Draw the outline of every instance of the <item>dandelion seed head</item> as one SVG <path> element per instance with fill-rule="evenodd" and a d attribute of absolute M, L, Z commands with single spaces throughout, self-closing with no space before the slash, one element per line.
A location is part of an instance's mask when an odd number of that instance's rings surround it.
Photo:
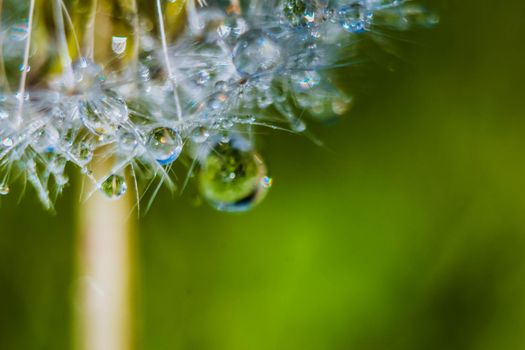
<path fill-rule="evenodd" d="M 255 127 L 266 127 L 302 133 L 307 129 L 306 117 L 323 122 L 336 121 L 351 108 L 353 98 L 335 86 L 330 73 L 332 68 L 352 64 L 359 36 L 379 30 L 405 30 L 415 27 L 427 27 L 437 23 L 438 17 L 417 3 L 406 0 L 273 0 L 254 2 L 239 8 L 216 1 L 188 1 L 187 6 L 187 25 L 180 33 L 167 35 L 161 5 L 159 18 L 140 17 L 133 32 L 108 35 L 106 44 L 113 56 L 110 60 L 98 60 L 81 52 L 72 64 L 68 52 L 56 53 L 52 49 L 39 54 L 62 57 L 63 72 L 58 75 L 47 74 L 41 61 L 35 59 L 39 45 L 33 43 L 27 53 L 24 49 L 32 35 L 28 20 L 5 22 L 1 25 L 3 55 L 0 61 L 8 68 L 5 76 L 0 77 L 0 115 L 0 195 L 10 194 L 10 185 L 18 178 L 27 179 L 46 208 L 50 208 L 69 180 L 66 171 L 68 163 L 76 166 L 95 187 L 109 199 L 119 199 L 129 190 L 124 173 L 129 172 L 139 191 L 165 186 L 175 189 L 172 173 L 176 163 L 190 164 L 202 197 L 216 209 L 231 212 L 247 211 L 260 203 L 272 186 L 273 180 L 255 147 Z M 95 176 L 90 166 L 99 159 L 108 160 L 113 164 L 106 173 Z M 18 84 L 23 74 L 31 75 L 32 79 Z"/>

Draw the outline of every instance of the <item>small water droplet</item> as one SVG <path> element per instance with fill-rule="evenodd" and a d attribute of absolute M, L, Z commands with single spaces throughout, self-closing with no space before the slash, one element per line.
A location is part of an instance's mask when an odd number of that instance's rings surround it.
<path fill-rule="evenodd" d="M 311 23 L 315 21 L 315 12 L 312 10 L 307 10 L 306 12 L 305 10 L 304 16 L 303 14 L 305 20 L 309 23 Z"/>
<path fill-rule="evenodd" d="M 22 65 L 24 64 L 20 64 L 18 69 L 19 69 L 20 72 L 24 72 L 22 71 L 26 70 L 24 71 L 28 72 L 32 69 L 31 68 L 29 65 L 27 66 Z"/>
<path fill-rule="evenodd" d="M 100 85 L 105 80 L 105 76 L 101 67 L 87 58 L 81 58 L 73 63 L 73 70 L 75 82 L 75 89 L 80 92 L 85 92 L 95 87 Z"/>
<path fill-rule="evenodd" d="M 127 37 L 121 36 L 113 36 L 112 39 L 112 49 L 114 53 L 118 55 L 122 55 L 126 50 L 127 44 Z"/>
<path fill-rule="evenodd" d="M 261 180 L 261 184 L 264 188 L 268 189 L 272 187 L 273 185 L 273 178 L 269 177 L 270 176 L 266 176 Z"/>
<path fill-rule="evenodd" d="M 118 199 L 122 197 L 126 193 L 127 189 L 127 185 L 123 176 L 113 174 L 108 177 L 100 186 L 101 191 L 107 198 L 112 199 Z"/>
<path fill-rule="evenodd" d="M 1 139 L 1 145 L 7 148 L 12 147 L 14 144 L 14 142 L 12 138 L 10 137 L 5 137 Z"/>
<path fill-rule="evenodd" d="M 209 132 L 206 128 L 202 127 L 196 127 L 192 132 L 192 133 L 191 137 L 193 142 L 198 143 L 198 144 L 206 142 L 210 136 Z"/>
<path fill-rule="evenodd" d="M 210 97 L 209 106 L 211 109 L 216 110 L 220 109 L 228 99 L 228 97 L 226 94 L 222 93 L 217 93 Z"/>
<path fill-rule="evenodd" d="M 291 74 L 290 78 L 292 82 L 293 86 L 296 91 L 302 92 L 311 89 L 319 84 L 321 80 L 321 76 L 315 71 L 302 71 Z"/>
<path fill-rule="evenodd" d="M 139 145 L 139 141 L 137 135 L 131 132 L 127 131 L 124 131 L 120 133 L 119 138 L 119 151 L 129 156 L 134 155 Z"/>
<path fill-rule="evenodd" d="M 292 118 L 290 118 L 290 123 L 292 130 L 298 133 L 301 133 L 305 131 L 306 129 L 306 124 L 300 119 L 296 117 Z"/>
<path fill-rule="evenodd" d="M 211 77 L 209 72 L 206 70 L 201 70 L 197 73 L 196 80 L 196 84 L 201 86 L 205 85 L 209 82 Z"/>
<path fill-rule="evenodd" d="M 92 160 L 94 152 L 93 149 L 89 143 L 86 142 L 82 142 L 78 145 L 76 153 L 76 159 L 80 164 L 77 165 L 84 166 L 87 164 Z"/>
<path fill-rule="evenodd" d="M 51 125 L 47 125 L 47 126 L 37 131 L 33 136 L 32 140 L 31 145 L 36 152 L 45 152 L 50 153 L 54 151 L 59 142 L 60 135 L 56 128 Z"/>
<path fill-rule="evenodd" d="M 27 21 L 23 21 L 14 25 L 10 28 L 10 39 L 16 41 L 23 41 L 27 39 L 28 35 L 28 23 Z"/>
<path fill-rule="evenodd" d="M 215 89 L 220 92 L 226 92 L 228 88 L 228 83 L 226 81 L 222 80 L 218 81 L 217 81 L 215 85 Z"/>
<path fill-rule="evenodd" d="M 10 189 L 8 185 L 6 184 L 0 184 L 0 195 L 6 196 L 7 195 L 10 193 Z"/>
<path fill-rule="evenodd" d="M 234 40 L 245 33 L 248 29 L 248 25 L 244 19 L 238 16 L 230 16 L 225 19 L 221 25 L 217 27 L 217 32 L 218 36 L 224 40 Z"/>
<path fill-rule="evenodd" d="M 372 21 L 373 16 L 372 12 L 367 10 L 365 6 L 362 2 L 357 1 L 349 5 L 344 5 L 339 8 L 337 12 L 338 17 L 339 21 L 343 28 L 352 33 L 360 33 L 364 32 L 369 29 Z"/>
<path fill-rule="evenodd" d="M 183 147 L 183 142 L 181 136 L 173 129 L 165 127 L 160 127 L 151 131 L 148 138 L 146 146 L 151 155 L 162 165 L 167 165 L 173 163 L 181 154 Z"/>
<path fill-rule="evenodd" d="M 352 98 L 350 97 L 337 97 L 332 100 L 332 111 L 337 115 L 342 115 L 346 113 L 351 107 L 352 103 Z"/>

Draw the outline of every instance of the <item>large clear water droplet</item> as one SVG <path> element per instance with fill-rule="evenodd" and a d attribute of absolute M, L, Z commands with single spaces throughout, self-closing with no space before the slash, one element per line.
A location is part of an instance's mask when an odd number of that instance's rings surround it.
<path fill-rule="evenodd" d="M 183 146 L 183 142 L 181 137 L 178 132 L 170 128 L 164 127 L 160 127 L 151 131 L 148 138 L 146 146 L 150 154 L 162 165 L 168 165 L 175 161 L 181 154 Z"/>
<path fill-rule="evenodd" d="M 241 75 L 248 76 L 262 73 L 276 69 L 283 65 L 284 61 L 284 52 L 278 43 L 271 35 L 266 33 L 261 30 L 250 30 L 241 36 L 238 40 L 233 51 L 233 62 L 237 70 Z"/>
<path fill-rule="evenodd" d="M 216 142 L 201 162 L 201 169 L 199 175 L 199 185 L 202 196 L 216 209 L 227 212 L 242 212 L 250 210 L 264 199 L 272 182 L 268 176 L 266 166 L 247 140 L 239 136 L 235 135 L 226 140 Z"/>
<path fill-rule="evenodd" d="M 113 174 L 108 177 L 100 186 L 100 190 L 107 198 L 112 199 L 118 199 L 122 197 L 126 193 L 127 189 L 127 185 L 123 176 Z"/>

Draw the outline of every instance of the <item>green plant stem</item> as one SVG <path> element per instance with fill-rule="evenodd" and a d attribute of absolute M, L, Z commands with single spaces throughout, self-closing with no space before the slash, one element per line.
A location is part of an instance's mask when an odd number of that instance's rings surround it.
<path fill-rule="evenodd" d="M 79 232 L 77 242 L 77 271 L 79 278 L 76 291 L 77 308 L 75 317 L 76 323 L 76 340 L 75 349 L 80 350 L 129 350 L 133 348 L 132 325 L 134 270 L 133 266 L 134 258 L 134 226 L 131 218 L 132 206 L 132 196 L 128 194 L 117 200 L 110 200 L 97 191 L 87 202 L 81 204 L 79 214 Z M 95 171 L 102 173 L 107 170 L 105 165 L 99 165 Z"/>

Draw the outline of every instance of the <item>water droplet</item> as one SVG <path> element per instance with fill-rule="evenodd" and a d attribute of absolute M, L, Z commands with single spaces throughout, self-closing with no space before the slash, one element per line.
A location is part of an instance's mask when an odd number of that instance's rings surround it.
<path fill-rule="evenodd" d="M 352 103 L 352 99 L 353 98 L 344 96 L 345 97 L 337 97 L 332 100 L 332 111 L 337 115 L 342 115 L 346 113 L 351 107 Z"/>
<path fill-rule="evenodd" d="M 73 63 L 73 70 L 75 82 L 75 89 L 79 92 L 84 92 L 88 91 L 94 87 L 99 86 L 105 79 L 102 68 L 95 63 L 88 59 L 84 58 L 81 58 Z"/>
<path fill-rule="evenodd" d="M 103 194 L 110 199 L 118 199 L 122 197 L 126 193 L 127 189 L 127 185 L 123 176 L 112 174 L 100 185 L 100 189 Z"/>
<path fill-rule="evenodd" d="M 293 131 L 299 133 L 301 133 L 305 131 L 306 129 L 306 124 L 300 119 L 296 117 L 292 118 L 290 118 L 290 125 Z"/>
<path fill-rule="evenodd" d="M 0 195 L 6 196 L 7 195 L 10 193 L 10 189 L 8 185 L 6 184 L 0 184 Z"/>
<path fill-rule="evenodd" d="M 201 162 L 201 167 L 199 175 L 199 186 L 201 194 L 212 206 L 221 211 L 230 212 L 242 212 L 250 210 L 264 199 L 271 184 L 271 179 L 267 177 L 266 166 L 247 140 L 235 134 L 226 142 L 216 142 Z"/>
<path fill-rule="evenodd" d="M 131 156 L 135 154 L 139 145 L 139 141 L 138 136 L 133 133 L 128 131 L 124 131 L 120 133 L 119 138 L 119 148 L 120 152 L 129 156 Z"/>
<path fill-rule="evenodd" d="M 215 85 L 215 89 L 220 92 L 226 92 L 228 89 L 228 83 L 226 81 L 222 80 L 218 81 L 217 81 Z"/>
<path fill-rule="evenodd" d="M 273 185 L 273 178 L 269 177 L 270 176 L 266 176 L 261 180 L 261 184 L 264 188 L 268 189 L 272 187 Z"/>
<path fill-rule="evenodd" d="M 27 21 L 23 21 L 14 25 L 10 28 L 10 39 L 16 41 L 23 41 L 27 39 L 28 33 L 28 25 Z"/>
<path fill-rule="evenodd" d="M 196 80 L 196 84 L 201 86 L 205 85 L 209 82 L 211 77 L 209 72 L 206 70 L 201 70 L 197 73 Z"/>
<path fill-rule="evenodd" d="M 18 69 L 19 69 L 20 72 L 24 72 L 22 71 L 26 70 L 24 71 L 28 72 L 32 69 L 31 68 L 29 65 L 27 66 L 22 65 L 24 64 L 20 64 Z"/>
<path fill-rule="evenodd" d="M 217 30 L 219 37 L 224 38 L 230 35 L 231 31 L 231 27 L 228 26 L 223 24 L 217 28 Z"/>
<path fill-rule="evenodd" d="M 295 90 L 301 92 L 311 89 L 319 84 L 321 80 L 321 76 L 315 71 L 302 71 L 294 73 L 290 76 L 292 83 Z"/>
<path fill-rule="evenodd" d="M 314 1 L 296 0 L 287 0 L 284 4 L 284 15 L 290 22 L 294 26 L 302 26 L 306 24 L 314 21 L 315 17 L 315 12 Z"/>
<path fill-rule="evenodd" d="M 175 161 L 181 154 L 183 146 L 183 142 L 181 136 L 173 129 L 165 127 L 159 127 L 150 132 L 147 142 L 147 148 L 151 155 L 162 165 L 168 165 Z"/>
<path fill-rule="evenodd" d="M 274 70 L 280 67 L 284 64 L 284 54 L 280 46 L 272 36 L 260 30 L 250 30 L 241 36 L 234 47 L 233 54 L 233 62 L 238 72 L 242 75 L 249 76 Z"/>
<path fill-rule="evenodd" d="M 5 137 L 1 139 L 1 145 L 7 148 L 12 147 L 14 144 L 14 142 L 12 138 L 10 137 Z"/>
<path fill-rule="evenodd" d="M 124 100 L 114 93 L 109 91 L 94 94 L 87 99 L 83 99 L 79 101 L 78 111 L 79 111 L 81 120 L 86 128 L 96 135 L 109 135 L 114 134 L 118 127 L 128 120 L 128 110 L 127 105 Z"/>
<path fill-rule="evenodd" d="M 211 109 L 216 110 L 220 109 L 228 99 L 228 97 L 226 94 L 222 93 L 216 93 L 210 97 L 209 106 Z"/>
<path fill-rule="evenodd" d="M 54 151 L 59 142 L 60 137 L 59 133 L 55 127 L 49 125 L 37 131 L 33 136 L 32 140 L 31 145 L 36 152 L 45 152 L 50 153 Z"/>
<path fill-rule="evenodd" d="M 235 40 L 246 32 L 248 28 L 248 25 L 244 19 L 240 17 L 236 16 L 231 16 L 226 18 L 220 26 L 218 26 L 217 31 L 218 36 L 223 39 L 231 39 Z"/>
<path fill-rule="evenodd" d="M 309 23 L 311 23 L 315 21 L 315 12 L 312 10 L 306 10 L 303 16 L 305 20 Z"/>
<path fill-rule="evenodd" d="M 118 55 L 122 55 L 126 51 L 127 43 L 127 37 L 119 36 L 113 36 L 112 39 L 112 49 L 114 53 Z"/>
<path fill-rule="evenodd" d="M 257 104 L 259 108 L 264 109 L 268 108 L 273 102 L 271 95 L 267 93 L 261 93 L 257 98 Z"/>
<path fill-rule="evenodd" d="M 345 5 L 340 7 L 337 12 L 338 17 L 341 24 L 343 28 L 352 33 L 360 33 L 364 32 L 369 29 L 373 17 L 373 13 L 367 10 L 365 4 L 361 1 L 357 1 L 349 5 Z"/>
<path fill-rule="evenodd" d="M 400 29 L 406 30 L 412 27 L 430 27 L 439 23 L 439 17 L 435 14 L 431 12 L 425 7 L 419 4 L 412 4 L 408 3 L 403 6 L 399 7 L 398 11 L 396 11 L 397 16 L 399 17 L 397 25 Z M 393 21 L 395 16 L 392 16 L 391 22 Z M 390 24 L 396 26 L 395 22 Z"/>
<path fill-rule="evenodd" d="M 206 142 L 210 136 L 209 132 L 206 128 L 202 127 L 196 127 L 192 132 L 192 133 L 191 137 L 193 142 L 198 143 L 198 144 Z"/>
<path fill-rule="evenodd" d="M 93 157 L 94 152 L 93 149 L 89 143 L 85 142 L 81 142 L 78 146 L 76 152 L 76 160 L 79 164 L 78 165 L 83 167 L 91 161 Z"/>

